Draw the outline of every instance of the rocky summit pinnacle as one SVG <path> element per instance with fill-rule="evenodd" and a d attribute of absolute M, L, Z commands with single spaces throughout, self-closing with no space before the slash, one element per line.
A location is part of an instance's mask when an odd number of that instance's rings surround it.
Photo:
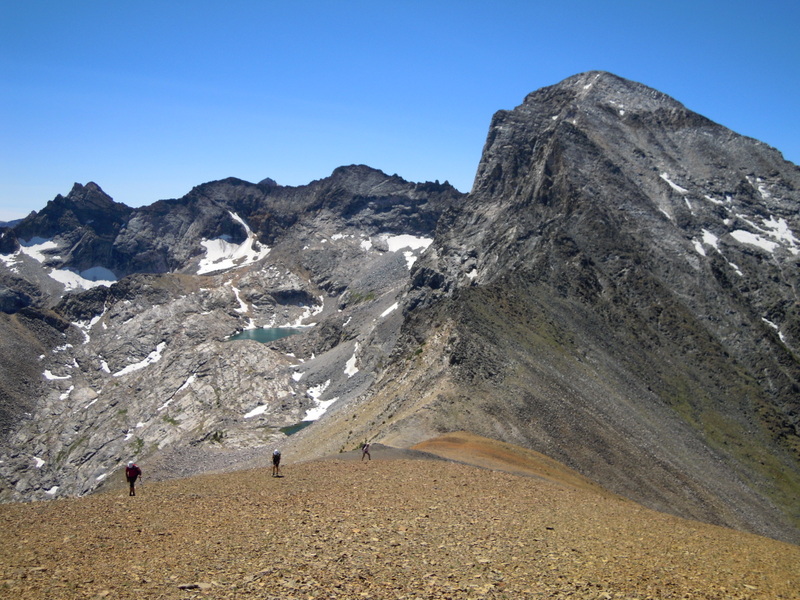
<path fill-rule="evenodd" d="M 411 183 L 361 164 L 338 168 L 328 177 L 297 187 L 229 179 L 198 185 L 184 197 L 133 209 L 100 198 L 101 190 L 88 183 L 3 233 L 17 237 L 0 264 L 3 426 L 0 496 L 5 500 L 40 499 L 88 493 L 105 485 L 132 456 L 142 468 L 163 477 L 252 465 L 279 444 L 288 462 L 353 450 L 366 441 L 406 448 L 449 431 L 466 431 L 541 452 L 617 494 L 665 512 L 796 542 L 800 539 L 796 498 L 800 487 L 800 269 L 800 171 L 776 150 L 718 125 L 658 91 L 604 72 L 588 72 L 529 94 L 518 107 L 493 116 L 471 194 L 463 195 L 446 183 Z M 59 228 L 53 208 L 92 196 L 97 218 L 68 211 L 71 230 Z M 228 341 L 231 333 L 289 326 L 295 335 L 268 342 Z"/>

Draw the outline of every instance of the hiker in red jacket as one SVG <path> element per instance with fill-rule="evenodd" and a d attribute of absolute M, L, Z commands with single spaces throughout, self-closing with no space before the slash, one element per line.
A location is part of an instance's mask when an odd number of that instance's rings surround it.
<path fill-rule="evenodd" d="M 138 477 L 142 476 L 142 470 L 132 461 L 128 463 L 128 464 L 125 470 L 126 474 L 126 478 L 129 483 L 130 487 L 129 492 L 129 496 L 135 496 L 135 483 Z"/>

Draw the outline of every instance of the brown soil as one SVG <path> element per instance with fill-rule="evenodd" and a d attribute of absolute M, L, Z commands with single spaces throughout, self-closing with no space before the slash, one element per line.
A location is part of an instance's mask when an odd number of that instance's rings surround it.
<path fill-rule="evenodd" d="M 577 472 L 543 454 L 521 447 L 476 435 L 468 432 L 454 432 L 423 442 L 412 447 L 415 450 L 426 452 L 444 458 L 489 469 L 503 471 L 518 475 L 538 477 L 581 489 L 592 490 L 597 493 L 612 496 L 608 491 Z"/>
<path fill-rule="evenodd" d="M 66 598 L 260 598 L 264 599 L 359 598 L 389 599 L 474 598 L 668 598 L 763 599 L 800 598 L 800 547 L 658 513 L 606 493 L 549 459 L 540 463 L 506 445 L 482 444 L 479 438 L 462 437 L 428 444 L 427 449 L 462 461 L 412 460 L 426 455 L 375 448 L 368 463 L 356 453 L 338 459 L 285 465 L 282 478 L 271 478 L 269 470 L 254 470 L 139 485 L 136 498 L 119 489 L 85 498 L 0 506 L 3 535 L 0 544 L 0 597 L 25 599 Z M 472 460 L 525 471 L 526 476 L 460 464 Z"/>

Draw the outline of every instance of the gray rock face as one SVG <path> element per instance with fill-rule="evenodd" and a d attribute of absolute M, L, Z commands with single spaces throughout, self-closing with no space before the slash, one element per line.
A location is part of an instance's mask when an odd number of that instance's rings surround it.
<path fill-rule="evenodd" d="M 494 115 L 472 193 L 414 270 L 408 304 L 414 343 L 430 338 L 431 324 L 453 314 L 453 332 L 446 348 L 458 392 L 444 403 L 464 403 L 477 415 L 464 421 L 466 428 L 518 440 L 562 460 L 615 491 L 654 507 L 725 524 L 749 522 L 757 531 L 798 540 L 796 493 L 800 479 L 800 380 L 798 322 L 800 171 L 773 149 L 716 125 L 656 91 L 605 73 L 585 73 L 529 95 L 520 107 Z"/>

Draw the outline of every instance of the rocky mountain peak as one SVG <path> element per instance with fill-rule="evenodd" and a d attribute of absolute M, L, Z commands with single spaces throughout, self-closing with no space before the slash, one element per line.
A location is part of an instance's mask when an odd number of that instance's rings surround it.
<path fill-rule="evenodd" d="M 109 235 L 118 229 L 122 221 L 131 213 L 132 209 L 121 203 L 117 203 L 94 182 L 90 182 L 85 185 L 75 183 L 69 194 L 65 197 L 59 194 L 37 213 L 32 213 L 14 228 L 18 239 L 44 238 L 49 239 L 87 227 L 99 235 Z"/>
<path fill-rule="evenodd" d="M 96 219 L 98 215 L 106 213 L 113 215 L 119 214 L 123 215 L 130 212 L 131 208 L 121 203 L 114 201 L 112 197 L 105 193 L 99 185 L 91 181 L 83 185 L 76 182 L 66 197 L 59 195 L 44 208 L 42 212 L 47 211 L 49 204 L 53 205 L 52 210 L 70 211 L 74 213 L 82 225 L 92 218 Z"/>
<path fill-rule="evenodd" d="M 632 407 L 611 418 L 621 424 L 641 408 L 667 407 L 730 460 L 727 435 L 742 440 L 733 460 L 748 463 L 747 487 L 764 491 L 774 485 L 764 464 L 742 457 L 759 446 L 783 465 L 776 469 L 800 475 L 800 427 L 797 392 L 800 387 L 800 317 L 796 291 L 800 286 L 800 179 L 797 168 L 763 143 L 739 135 L 691 111 L 660 92 L 606 73 L 586 73 L 530 94 L 518 108 L 494 114 L 472 193 L 453 212 L 413 271 L 408 303 L 413 344 L 431 344 L 432 322 L 442 319 L 452 322 L 450 360 L 474 396 L 477 382 L 504 400 L 488 402 L 484 418 L 497 429 L 519 431 L 515 413 L 528 415 L 531 436 L 566 457 L 584 443 L 573 433 L 575 409 L 592 419 L 612 405 Z M 772 498 L 783 504 L 794 493 L 791 485 L 771 487 Z M 563 372 L 589 371 L 594 383 L 562 380 Z M 601 470 L 608 457 L 600 450 L 592 467 Z M 650 426 L 631 423 L 631 440 Z M 760 422 L 758 441 L 751 437 L 751 422 Z M 653 431 L 663 449 L 673 443 Z M 611 477 L 620 482 L 618 456 Z M 672 436 L 684 427 L 675 423 Z M 641 451 L 629 446 L 630 457 Z"/>
<path fill-rule="evenodd" d="M 653 110 L 659 108 L 681 109 L 685 107 L 677 100 L 655 89 L 638 82 L 632 81 L 608 72 L 600 71 L 589 71 L 572 76 L 557 84 L 540 89 L 527 95 L 523 105 L 548 104 L 552 107 L 563 106 L 568 102 L 578 105 L 586 105 L 608 103 L 615 103 L 619 105 L 626 105 L 632 110 Z"/>

